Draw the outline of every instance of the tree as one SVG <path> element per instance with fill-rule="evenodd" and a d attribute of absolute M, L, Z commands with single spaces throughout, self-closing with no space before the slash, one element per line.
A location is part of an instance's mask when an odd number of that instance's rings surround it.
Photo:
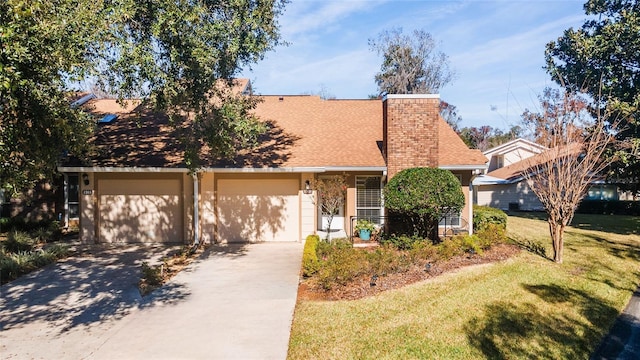
<path fill-rule="evenodd" d="M 191 171 L 197 170 L 203 156 L 218 158 L 230 156 L 239 148 L 253 145 L 264 128 L 250 112 L 257 102 L 255 98 L 240 95 L 233 91 L 233 78 L 241 68 L 262 59 L 264 53 L 279 43 L 278 19 L 286 0 L 240 0 L 231 2 L 174 0 L 93 2 L 85 0 L 29 1 L 9 0 L 0 3 L 0 86 L 3 90 L 1 96 L 0 154 L 2 158 L 0 177 L 1 184 L 27 185 L 37 179 L 51 175 L 63 150 L 80 157 L 86 150 L 87 138 L 91 132 L 92 123 L 80 109 L 70 109 L 65 92 L 68 83 L 85 79 L 95 79 L 102 90 L 116 95 L 121 99 L 140 98 L 169 115 L 173 125 L 182 130 L 182 143 L 186 149 L 184 162 Z"/>
<path fill-rule="evenodd" d="M 640 58 L 640 5 L 637 1 L 625 0 L 588 0 L 584 6 L 585 14 L 594 16 L 578 29 L 569 28 L 559 39 L 546 44 L 546 70 L 556 82 L 571 91 L 584 93 L 593 99 L 598 99 L 598 103 L 594 104 L 593 111 L 601 111 L 606 108 L 621 122 L 617 137 L 620 148 L 610 150 L 608 155 L 616 159 L 609 168 L 610 176 L 622 179 L 631 185 L 636 194 L 640 192 L 640 157 L 638 152 L 640 145 Z"/>
<path fill-rule="evenodd" d="M 504 132 L 500 129 L 485 125 L 480 127 L 466 127 L 459 130 L 458 133 L 468 147 L 484 151 L 488 149 L 502 144 L 515 139 L 521 136 L 523 132 L 521 127 L 517 125 L 512 126 L 507 132 Z"/>
<path fill-rule="evenodd" d="M 87 150 L 87 142 L 94 124 L 81 109 L 71 107 L 68 95 L 64 90 L 67 82 L 81 77 L 91 70 L 91 64 L 86 57 L 86 53 L 96 39 L 95 30 L 100 22 L 96 15 L 100 10 L 96 2 L 84 0 L 72 1 L 26 1 L 9 0 L 0 2 L 0 186 L 11 194 L 32 186 L 36 181 L 51 178 L 56 170 L 58 160 L 66 151 L 82 156 Z"/>
<path fill-rule="evenodd" d="M 452 81 L 455 73 L 450 69 L 447 55 L 437 50 L 435 41 L 429 33 L 423 30 L 415 30 L 409 35 L 404 35 L 401 29 L 393 29 L 379 34 L 377 39 L 369 39 L 369 47 L 383 57 L 380 72 L 376 74 L 375 78 L 379 93 L 405 94 L 438 93 L 441 88 Z"/>
<path fill-rule="evenodd" d="M 347 188 L 346 175 L 332 175 L 334 176 L 324 177 L 313 180 L 312 186 L 317 192 L 317 196 L 316 205 L 319 205 L 323 214 L 327 214 L 327 223 L 326 227 L 327 235 L 327 240 L 330 240 L 331 224 L 335 215 L 342 209 L 344 205 Z"/>
<path fill-rule="evenodd" d="M 385 206 L 389 211 L 392 217 L 396 215 L 408 220 L 414 235 L 430 238 L 434 241 L 438 242 L 437 230 L 439 221 L 448 214 L 460 212 L 466 201 L 459 181 L 450 171 L 434 168 L 411 168 L 400 171 L 388 182 L 384 189 Z"/>
<path fill-rule="evenodd" d="M 455 132 L 459 133 L 460 130 L 459 125 L 463 118 L 458 114 L 456 106 L 444 100 L 440 102 L 440 115 Z"/>
<path fill-rule="evenodd" d="M 525 160 L 526 168 L 521 174 L 544 206 L 547 216 L 554 254 L 554 261 L 561 264 L 563 260 L 564 232 L 566 227 L 571 223 L 576 209 L 592 182 L 602 177 L 602 173 L 611 160 L 603 156 L 608 145 L 613 144 L 616 126 L 611 117 L 600 115 L 594 119 L 589 111 L 586 100 L 579 98 L 573 93 L 547 89 L 541 99 L 541 113 L 526 111 L 523 115 L 525 123 L 531 124 L 539 133 L 539 137 L 550 149 L 538 155 Z"/>

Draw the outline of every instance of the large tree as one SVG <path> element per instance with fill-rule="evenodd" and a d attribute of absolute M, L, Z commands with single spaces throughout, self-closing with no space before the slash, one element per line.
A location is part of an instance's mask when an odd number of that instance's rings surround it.
<path fill-rule="evenodd" d="M 593 111 L 602 110 L 606 105 L 623 122 L 617 136 L 623 146 L 621 151 L 610 151 L 616 155 L 617 161 L 610 166 L 611 176 L 630 182 L 630 190 L 640 193 L 640 159 L 638 152 L 640 141 L 640 38 L 640 4 L 634 0 L 588 0 L 584 6 L 585 14 L 592 16 L 578 29 L 569 28 L 558 39 L 547 44 L 546 54 L 547 70 L 554 80 L 574 92 L 584 92 L 594 99 L 601 99 L 594 107 Z"/>
<path fill-rule="evenodd" d="M 522 161 L 526 164 L 521 174 L 545 208 L 554 252 L 554 261 L 561 263 L 563 259 L 564 235 L 565 228 L 569 225 L 580 202 L 585 196 L 589 186 L 592 182 L 601 178 L 603 170 L 609 165 L 611 159 L 604 156 L 607 147 L 613 143 L 617 124 L 611 113 L 597 113 L 595 118 L 590 114 L 588 102 L 573 93 L 547 89 L 540 99 L 540 112 L 526 111 L 523 115 L 524 123 L 530 125 L 537 135 L 537 140 L 551 149 Z"/>
<path fill-rule="evenodd" d="M 450 68 L 447 55 L 437 49 L 437 45 L 431 34 L 423 30 L 415 30 L 408 35 L 402 33 L 402 29 L 394 29 L 380 33 L 376 39 L 369 39 L 369 45 L 371 49 L 381 55 L 383 59 L 380 72 L 376 74 L 375 79 L 379 93 L 404 94 L 438 93 L 441 88 L 452 81 L 454 77 L 454 71 Z"/>
<path fill-rule="evenodd" d="M 81 77 L 92 69 L 86 55 L 96 40 L 95 29 L 104 23 L 97 15 L 101 9 L 98 2 L 89 0 L 67 1 L 28 1 L 9 0 L 0 2 L 0 184 L 4 190 L 15 192 L 32 185 L 36 181 L 52 177 L 59 157 L 65 152 L 84 153 L 92 127 L 91 120 L 79 109 L 71 107 L 65 88 L 67 82 Z"/>
<path fill-rule="evenodd" d="M 286 0 L 191 1 L 185 0 L 136 1 L 132 0 L 96 1 L 79 0 L 31 1 L 8 0 L 0 3 L 0 86 L 2 90 L 0 97 L 0 183 L 18 188 L 51 175 L 63 150 L 82 156 L 92 124 L 79 109 L 70 108 L 65 94 L 66 86 L 74 81 L 88 79 L 97 80 L 100 87 L 122 99 L 134 97 L 146 100 L 157 109 L 168 113 L 174 125 L 184 129 L 182 140 L 186 148 L 185 163 L 192 171 L 197 169 L 204 149 L 213 157 L 228 157 L 239 147 L 251 145 L 264 128 L 250 113 L 257 100 L 231 92 L 233 78 L 241 68 L 261 59 L 266 52 L 279 43 L 277 20 Z"/>

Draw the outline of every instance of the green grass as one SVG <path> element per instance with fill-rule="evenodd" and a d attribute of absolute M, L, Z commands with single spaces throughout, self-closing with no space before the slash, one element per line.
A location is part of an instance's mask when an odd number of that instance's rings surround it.
<path fill-rule="evenodd" d="M 640 217 L 592 215 L 578 215 L 566 234 L 564 264 L 559 265 L 537 254 L 524 251 L 514 258 L 500 263 L 471 267 L 430 280 L 361 300 L 332 302 L 302 301 L 298 303 L 292 328 L 288 359 L 522 359 L 542 358 L 549 359 L 587 359 L 628 301 L 640 278 L 640 236 L 638 232 Z M 536 242 L 547 248 L 547 254 L 552 254 L 546 222 L 536 214 L 520 214 L 508 218 L 508 233 L 520 241 Z"/>

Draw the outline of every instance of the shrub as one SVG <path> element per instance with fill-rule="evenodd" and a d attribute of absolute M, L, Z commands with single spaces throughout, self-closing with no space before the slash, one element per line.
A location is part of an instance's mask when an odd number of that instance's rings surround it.
<path fill-rule="evenodd" d="M 330 290 L 335 285 L 339 285 L 343 286 L 357 277 L 368 272 L 368 266 L 365 252 L 355 249 L 351 246 L 335 245 L 332 249 L 323 263 L 316 276 L 318 284 L 326 290 Z"/>
<path fill-rule="evenodd" d="M 310 277 L 318 271 L 320 265 L 317 254 L 317 247 L 320 239 L 318 235 L 309 235 L 306 239 L 303 251 L 302 264 L 303 277 Z"/>
<path fill-rule="evenodd" d="M 410 258 L 413 263 L 417 263 L 418 261 L 427 260 L 433 260 L 437 255 L 438 251 L 437 247 L 430 242 L 426 241 L 415 241 L 412 245 L 408 252 Z"/>
<path fill-rule="evenodd" d="M 0 252 L 0 279 L 3 283 L 17 278 L 22 275 L 52 263 L 59 259 L 66 257 L 69 253 L 68 247 L 61 245 L 55 245 L 47 249 L 32 251 L 21 251 L 12 253 L 8 253 L 4 251 Z"/>
<path fill-rule="evenodd" d="M 576 210 L 576 213 L 593 214 L 604 214 L 627 215 L 637 216 L 640 215 L 640 201 L 603 200 L 582 200 Z"/>
<path fill-rule="evenodd" d="M 499 224 L 489 223 L 482 229 L 476 232 L 476 234 L 480 241 L 480 245 L 483 249 L 487 249 L 493 245 L 503 243 L 507 241 L 506 231 L 503 226 Z"/>
<path fill-rule="evenodd" d="M 148 286 L 157 286 L 162 285 L 163 282 L 162 265 L 154 266 L 150 266 L 147 262 L 143 262 L 141 266 L 142 268 L 142 279 L 146 284 Z"/>
<path fill-rule="evenodd" d="M 6 241 L 4 243 L 4 247 L 7 252 L 17 253 L 19 252 L 32 251 L 35 247 L 37 245 L 37 241 L 31 237 L 28 233 L 20 231 L 13 231 L 9 233 Z"/>
<path fill-rule="evenodd" d="M 399 272 L 406 271 L 411 264 L 410 260 L 406 255 L 399 253 L 395 247 L 391 245 L 384 245 L 367 254 L 367 258 L 370 271 L 374 274 L 384 275 Z"/>
<path fill-rule="evenodd" d="M 380 243 L 384 245 L 387 244 L 391 244 L 400 250 L 407 250 L 411 248 L 417 242 L 425 242 L 425 239 L 415 235 L 411 236 L 406 235 L 402 235 L 396 236 L 395 234 L 388 237 L 386 237 L 380 240 Z"/>
<path fill-rule="evenodd" d="M 464 250 L 462 242 L 462 236 L 454 236 L 454 237 L 446 239 L 441 243 L 437 245 L 437 256 L 439 260 L 449 260 L 455 256 L 463 254 L 465 250 Z"/>
<path fill-rule="evenodd" d="M 400 230 L 406 235 L 419 235 L 423 237 L 428 237 L 437 242 L 437 225 L 440 219 L 447 214 L 459 212 L 465 204 L 465 198 L 459 181 L 450 171 L 441 169 L 424 167 L 406 169 L 399 172 L 388 182 L 384 189 L 385 206 L 390 210 L 390 214 L 408 219 L 414 230 L 410 233 L 406 233 L 407 229 L 403 226 Z M 390 221 L 392 226 L 394 222 Z"/>
<path fill-rule="evenodd" d="M 500 225 L 506 231 L 507 220 L 507 216 L 502 210 L 489 207 L 485 206 L 480 206 L 474 205 L 473 212 L 473 226 L 476 231 L 481 231 L 490 224 Z"/>

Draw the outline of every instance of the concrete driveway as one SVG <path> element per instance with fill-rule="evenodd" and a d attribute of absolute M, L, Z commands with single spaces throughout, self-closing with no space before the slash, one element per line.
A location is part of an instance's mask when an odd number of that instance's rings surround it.
<path fill-rule="evenodd" d="M 73 258 L 42 270 L 0 287 L 0 358 L 5 359 L 116 359 L 286 359 L 290 328 L 296 297 L 302 250 L 301 243 L 267 243 L 261 244 L 218 246 L 210 247 L 201 258 L 175 277 L 171 282 L 144 299 L 139 296 L 136 286 L 140 262 L 150 257 L 159 258 L 167 248 L 124 247 Z"/>

